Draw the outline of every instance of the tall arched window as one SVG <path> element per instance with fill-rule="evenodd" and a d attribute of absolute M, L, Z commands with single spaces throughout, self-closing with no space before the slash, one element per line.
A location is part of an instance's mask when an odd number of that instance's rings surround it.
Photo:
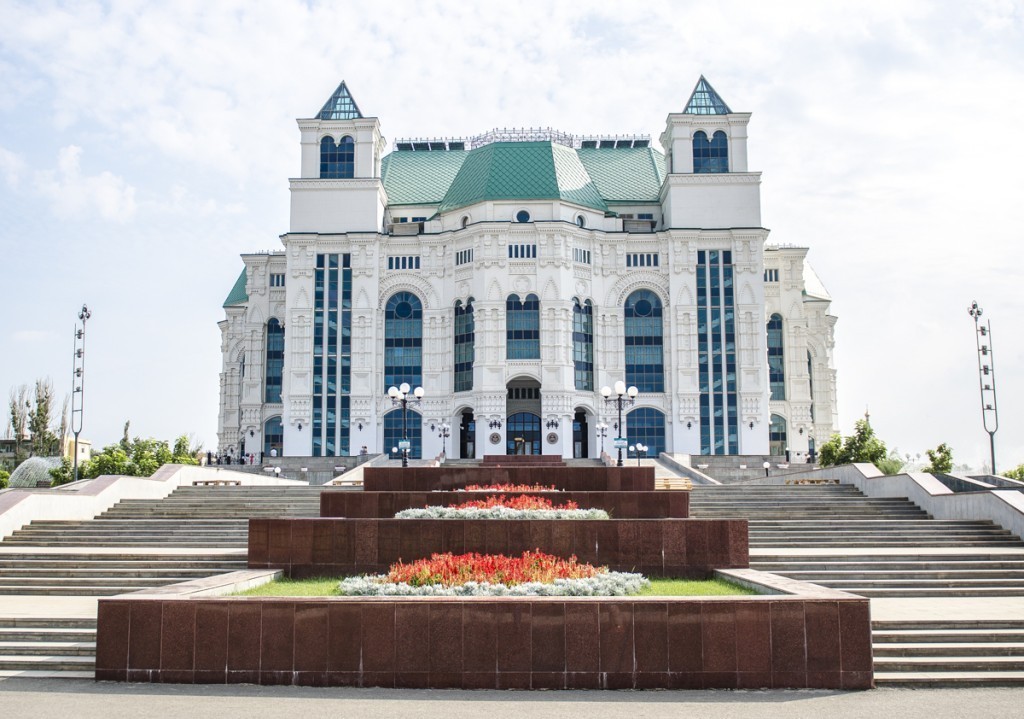
<path fill-rule="evenodd" d="M 813 363 L 810 351 L 807 351 L 807 369 L 808 375 L 809 395 L 811 400 L 810 411 L 810 418 L 813 424 L 815 420 L 814 395 L 813 368 Z"/>
<path fill-rule="evenodd" d="M 271 450 L 276 450 L 277 455 L 281 457 L 283 445 L 283 427 L 281 417 L 272 417 L 265 422 L 263 430 L 264 448 L 264 452 L 267 457 L 271 456 Z"/>
<path fill-rule="evenodd" d="M 321 140 L 320 149 L 320 178 L 325 179 L 342 179 L 354 177 L 354 143 L 352 138 L 348 136 L 343 137 L 337 144 L 331 136 L 326 136 Z"/>
<path fill-rule="evenodd" d="M 515 454 L 517 450 L 533 455 L 542 453 L 541 442 L 541 420 L 538 415 L 528 412 L 519 412 L 508 416 L 506 424 L 506 453 L 510 455 Z M 520 449 L 515 439 L 522 439 L 524 446 Z"/>
<path fill-rule="evenodd" d="M 403 291 L 395 294 L 386 302 L 385 313 L 384 390 L 407 382 L 413 387 L 422 386 L 422 305 L 418 297 L 409 292 Z"/>
<path fill-rule="evenodd" d="M 627 385 L 634 385 L 642 392 L 664 392 L 662 304 L 659 298 L 654 292 L 645 289 L 633 292 L 627 299 L 625 305 L 625 360 L 626 364 L 625 381 Z"/>
<path fill-rule="evenodd" d="M 769 434 L 770 446 L 770 454 L 783 457 L 786 453 L 787 443 L 787 422 L 784 416 L 776 414 L 772 414 L 770 420 Z"/>
<path fill-rule="evenodd" d="M 460 300 L 455 303 L 454 314 L 454 392 L 469 391 L 473 389 L 473 375 L 475 328 L 473 300 L 471 296 L 464 306 Z"/>
<path fill-rule="evenodd" d="M 725 173 L 729 172 L 728 161 L 728 141 L 725 133 L 719 130 L 714 133 L 710 142 L 705 132 L 699 131 L 693 136 L 693 159 L 694 173 Z"/>
<path fill-rule="evenodd" d="M 266 339 L 265 399 L 266 403 L 280 403 L 283 383 L 284 339 L 284 328 L 276 318 L 272 318 L 267 322 Z"/>
<path fill-rule="evenodd" d="M 507 359 L 540 359 L 539 324 L 539 298 L 531 293 L 521 300 L 518 295 L 512 294 L 507 298 L 506 311 Z"/>
<path fill-rule="evenodd" d="M 626 418 L 626 436 L 630 445 L 634 445 L 638 442 L 648 447 L 647 457 L 656 457 L 662 452 L 666 451 L 665 432 L 665 414 L 655 409 L 646 407 L 642 407 L 629 412 Z"/>
<path fill-rule="evenodd" d="M 573 355 L 575 375 L 575 389 L 593 391 L 594 387 L 593 330 L 593 305 L 589 299 L 581 304 L 578 298 L 574 298 L 573 317 Z"/>
<path fill-rule="evenodd" d="M 401 409 L 396 409 L 384 415 L 384 445 L 383 449 L 385 453 L 390 453 L 392 449 L 399 447 L 399 442 L 403 437 L 403 414 Z M 407 410 L 407 435 L 410 442 L 409 459 L 418 459 L 422 457 L 422 417 L 417 411 Z"/>
<path fill-rule="evenodd" d="M 772 314 L 767 325 L 767 345 L 769 372 L 770 400 L 786 400 L 783 336 L 783 322 L 780 314 Z"/>

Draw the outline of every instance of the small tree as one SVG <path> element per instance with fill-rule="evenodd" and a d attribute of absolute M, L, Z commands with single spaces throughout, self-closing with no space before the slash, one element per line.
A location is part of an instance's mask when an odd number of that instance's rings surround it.
<path fill-rule="evenodd" d="M 10 474 L 6 469 L 0 469 L 0 489 L 4 489 L 8 487 Z"/>
<path fill-rule="evenodd" d="M 925 451 L 929 459 L 929 465 L 922 469 L 922 472 L 936 474 L 943 474 L 951 472 L 953 467 L 953 455 L 952 448 L 945 443 L 941 443 L 937 448 L 933 450 L 929 449 Z"/>
<path fill-rule="evenodd" d="M 819 453 L 819 463 L 821 467 L 863 462 L 877 464 L 881 462 L 887 458 L 887 450 L 884 442 L 878 439 L 867 420 L 858 420 L 855 424 L 854 434 L 844 438 L 838 434 L 833 435 L 831 439 L 821 446 Z"/>
<path fill-rule="evenodd" d="M 903 469 L 905 465 L 904 461 L 899 455 L 898 450 L 894 448 L 887 457 L 875 463 L 877 468 L 886 475 L 895 475 L 900 473 Z"/>
<path fill-rule="evenodd" d="M 1003 472 L 1002 476 L 1020 481 L 1024 481 L 1024 462 L 1015 468 Z"/>
<path fill-rule="evenodd" d="M 74 481 L 74 470 L 72 462 L 67 456 L 62 457 L 60 466 L 50 469 L 51 483 L 51 487 L 59 486 Z"/>

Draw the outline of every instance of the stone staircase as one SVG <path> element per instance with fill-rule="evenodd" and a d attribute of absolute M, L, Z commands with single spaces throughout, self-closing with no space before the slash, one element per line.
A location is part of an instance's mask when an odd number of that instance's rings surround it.
<path fill-rule="evenodd" d="M 96 630 L 96 619 L 0 619 L 0 678 L 22 677 L 27 678 L 59 676 L 65 678 L 93 679 L 94 675 Z"/>
<path fill-rule="evenodd" d="M 751 567 L 876 599 L 922 603 L 918 607 L 930 607 L 927 616 L 941 616 L 943 601 L 1024 597 L 1024 541 L 988 521 L 936 520 L 906 499 L 870 499 L 848 485 L 775 486 L 771 485 L 696 486 L 691 493 L 691 517 L 745 517 L 750 523 Z M 1024 685 L 1024 622 L 951 619 L 927 621 L 875 621 L 876 682 L 880 685 L 933 686 Z"/>

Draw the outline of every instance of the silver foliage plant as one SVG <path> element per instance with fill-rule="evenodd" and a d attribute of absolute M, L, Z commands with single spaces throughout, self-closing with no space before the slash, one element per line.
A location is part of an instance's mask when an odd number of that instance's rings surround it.
<path fill-rule="evenodd" d="M 650 585 L 649 580 L 639 573 L 605 572 L 588 578 L 570 579 L 557 579 L 552 583 L 531 582 L 510 586 L 499 584 L 469 582 L 458 586 L 435 585 L 414 586 L 406 583 L 388 583 L 385 575 L 368 575 L 346 578 L 339 583 L 340 594 L 351 596 L 582 596 L 626 596 L 636 594 Z"/>
<path fill-rule="evenodd" d="M 606 520 L 611 518 L 606 510 L 598 509 L 515 509 L 506 507 L 474 508 L 427 507 L 420 509 L 409 509 L 398 512 L 393 517 L 401 519 L 534 519 L 538 520 L 557 519 L 586 520 Z"/>

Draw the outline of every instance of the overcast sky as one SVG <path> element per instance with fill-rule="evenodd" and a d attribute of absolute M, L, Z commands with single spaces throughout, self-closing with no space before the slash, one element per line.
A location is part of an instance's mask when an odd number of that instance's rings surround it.
<path fill-rule="evenodd" d="M 846 434 L 869 406 L 873 425 L 890 447 L 916 454 L 945 440 L 958 460 L 979 467 L 989 454 L 979 407 L 974 327 L 966 306 L 976 298 L 993 324 L 1000 407 L 997 466 L 1024 463 L 1024 276 L 1020 255 L 1024 239 L 1024 7 L 1019 0 L 793 2 L 295 2 L 4 2 L 0 4 L 0 248 L 3 264 L 0 315 L 0 391 L 49 375 L 62 395 L 70 390 L 74 325 L 82 301 L 89 306 L 85 436 L 101 446 L 117 439 L 127 418 L 134 434 L 164 438 L 192 432 L 210 448 L 216 444 L 221 305 L 241 269 L 240 252 L 277 249 L 288 224 L 288 179 L 300 173 L 298 118 L 313 116 L 343 78 L 365 116 L 379 116 L 386 138 L 474 135 L 495 127 L 549 126 L 575 134 L 645 133 L 657 140 L 669 112 L 679 112 L 702 73 L 735 111 L 750 111 L 749 168 L 762 172 L 763 219 L 772 243 L 803 245 L 835 302 L 840 421 Z"/>

